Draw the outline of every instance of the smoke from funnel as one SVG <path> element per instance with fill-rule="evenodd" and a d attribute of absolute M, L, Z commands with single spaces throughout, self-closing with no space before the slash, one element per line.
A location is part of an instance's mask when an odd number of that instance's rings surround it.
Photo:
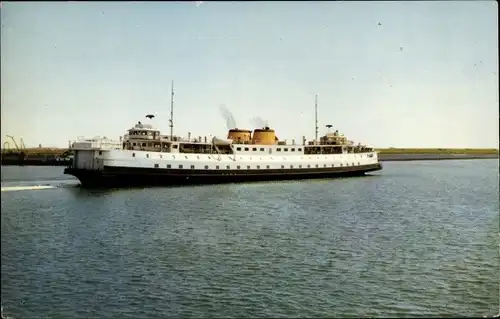
<path fill-rule="evenodd" d="M 227 108 L 225 105 L 221 105 L 220 108 L 221 113 L 226 122 L 227 129 L 231 129 L 236 128 L 236 123 L 234 118 L 232 114 Z"/>
<path fill-rule="evenodd" d="M 260 117 L 255 117 L 250 120 L 252 125 L 255 127 L 264 128 L 269 126 L 268 121 L 265 120 Z"/>

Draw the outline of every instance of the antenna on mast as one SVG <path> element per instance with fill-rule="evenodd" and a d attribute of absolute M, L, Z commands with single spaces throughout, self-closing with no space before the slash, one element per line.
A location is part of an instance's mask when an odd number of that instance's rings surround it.
<path fill-rule="evenodd" d="M 315 100 L 315 144 L 317 144 L 318 140 L 318 129 L 319 131 L 318 122 L 318 117 L 317 106 L 318 100 L 318 96 L 316 93 Z"/>
<path fill-rule="evenodd" d="M 173 119 L 173 112 L 174 94 L 174 82 L 172 79 L 171 88 L 171 99 L 170 116 L 170 120 L 169 118 L 170 126 L 170 141 L 174 140 L 173 139 L 173 126 L 174 128 Z"/>

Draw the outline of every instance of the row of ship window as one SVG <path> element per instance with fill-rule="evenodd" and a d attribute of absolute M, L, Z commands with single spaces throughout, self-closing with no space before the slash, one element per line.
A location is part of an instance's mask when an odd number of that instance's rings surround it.
<path fill-rule="evenodd" d="M 244 148 L 243 149 L 245 151 L 250 151 L 250 148 L 246 147 Z M 241 151 L 242 150 L 241 146 L 236 148 L 237 151 Z M 288 152 L 289 149 L 287 148 L 283 148 L 284 153 L 285 152 Z M 261 148 L 258 150 L 262 152 L 266 150 L 264 148 Z M 279 152 L 283 149 L 280 148 L 276 148 L 276 151 Z M 252 151 L 257 151 L 257 148 L 253 146 Z M 295 148 L 291 148 L 290 151 L 293 152 L 296 150 Z M 297 152 L 298 151 L 302 151 L 302 148 L 297 148 Z"/>
<path fill-rule="evenodd" d="M 172 168 L 172 164 L 167 164 L 166 167 L 168 169 Z M 182 165 L 178 165 L 179 170 L 184 168 L 184 166 Z M 154 164 L 154 168 L 159 168 L 159 164 Z M 227 165 L 225 169 L 231 169 L 231 165 Z M 325 163 L 322 167 L 326 168 L 329 166 Z M 190 167 L 191 169 L 195 169 L 195 165 L 191 165 Z M 239 166 L 236 166 L 236 169 L 241 169 L 241 165 L 237 165 Z M 220 165 L 217 165 L 215 169 L 220 169 Z M 256 165 L 256 169 L 260 169 L 260 165 Z M 266 169 L 270 169 L 270 165 L 266 165 Z M 285 165 L 281 165 L 281 169 L 285 169 Z M 292 169 L 294 168 L 294 165 L 290 165 L 289 168 Z M 317 163 L 315 166 L 317 168 L 321 167 Z M 206 164 L 205 169 L 209 169 L 209 168 L 208 164 L 207 166 Z M 251 168 L 250 164 L 249 166 L 248 164 L 247 169 L 251 169 Z M 349 163 L 345 163 L 345 166 L 350 166 L 349 165 Z M 302 165 L 298 165 L 299 170 L 301 167 L 302 169 Z M 335 165 L 331 163 L 331 167 L 335 167 Z M 307 168 L 311 168 L 311 165 L 307 165 Z M 352 166 L 355 166 L 355 163 L 353 161 Z M 340 167 L 344 166 L 341 162 Z M 357 165 L 360 165 L 360 162 L 358 162 Z"/>
<path fill-rule="evenodd" d="M 189 157 L 184 155 L 185 159 L 189 159 Z M 132 153 L 132 157 L 135 157 L 135 153 Z M 146 158 L 149 158 L 149 154 L 146 154 Z M 163 159 L 163 155 L 159 155 L 160 158 Z M 171 155 L 173 159 L 175 159 L 175 155 Z M 368 157 L 372 157 L 374 156 L 370 154 Z M 102 152 L 99 152 L 99 155 L 102 155 Z M 270 160 L 274 159 L 271 157 L 269 157 Z M 198 157 L 197 155 L 197 159 L 200 159 L 199 155 Z M 208 160 L 209 159 L 212 157 L 208 156 Z M 309 159 L 312 159 L 312 157 L 309 157 Z M 248 158 L 251 159 L 252 159 L 252 157 Z M 259 158 L 262 160 L 262 157 Z M 282 158 L 285 159 L 286 159 L 286 157 Z M 300 158 L 303 159 L 303 157 Z M 319 159 L 319 157 L 316 158 Z"/>

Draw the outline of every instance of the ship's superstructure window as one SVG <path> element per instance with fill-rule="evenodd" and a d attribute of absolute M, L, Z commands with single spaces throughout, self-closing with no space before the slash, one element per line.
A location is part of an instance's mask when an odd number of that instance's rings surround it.
<path fill-rule="evenodd" d="M 191 169 L 195 169 L 195 165 L 191 165 Z"/>
<path fill-rule="evenodd" d="M 183 165 L 179 165 L 179 169 L 182 169 L 183 167 Z"/>
<path fill-rule="evenodd" d="M 258 164 L 256 168 L 259 169 L 260 169 L 260 166 Z"/>
<path fill-rule="evenodd" d="M 102 151 L 99 151 L 99 155 L 102 155 Z"/>
<path fill-rule="evenodd" d="M 166 167 L 168 169 L 172 168 L 171 167 L 171 164 L 167 164 Z"/>
<path fill-rule="evenodd" d="M 286 167 L 283 165 L 281 165 L 281 168 L 284 169 Z"/>
<path fill-rule="evenodd" d="M 209 169 L 209 166 L 207 165 L 205 165 L 205 169 Z"/>
<path fill-rule="evenodd" d="M 238 164 L 237 169 L 240 169 L 240 166 Z"/>
<path fill-rule="evenodd" d="M 310 165 L 308 163 L 307 168 L 310 168 Z"/>
<path fill-rule="evenodd" d="M 291 151 L 294 152 L 295 150 L 295 148 L 291 148 Z"/>
<path fill-rule="evenodd" d="M 281 148 L 277 148 L 276 151 L 279 152 L 281 151 Z"/>
<path fill-rule="evenodd" d="M 252 151 L 257 151 L 257 148 L 253 147 L 255 148 L 252 148 Z"/>
<path fill-rule="evenodd" d="M 290 165 L 290 168 L 293 169 L 293 165 Z"/>
<path fill-rule="evenodd" d="M 331 166 L 334 167 L 335 167 L 333 163 Z"/>
<path fill-rule="evenodd" d="M 245 147 L 247 148 L 244 148 L 245 151 L 249 151 L 249 148 Z"/>
<path fill-rule="evenodd" d="M 270 165 L 267 165 L 266 168 L 269 169 L 270 169 Z"/>
<path fill-rule="evenodd" d="M 316 168 L 320 167 L 318 166 L 320 165 L 316 164 Z"/>
<path fill-rule="evenodd" d="M 146 157 L 149 158 L 149 154 L 146 154 Z"/>
<path fill-rule="evenodd" d="M 176 145 L 175 143 L 172 147 L 173 149 L 177 149 L 178 147 L 177 143 Z"/>
<path fill-rule="evenodd" d="M 229 169 L 230 169 L 230 165 L 227 165 L 226 168 Z"/>
<path fill-rule="evenodd" d="M 265 149 L 264 148 L 260 148 L 260 151 L 264 151 Z"/>
<path fill-rule="evenodd" d="M 250 165 L 247 165 L 247 169 L 250 169 L 251 168 Z"/>
<path fill-rule="evenodd" d="M 324 164 L 325 169 L 327 166 L 327 164 Z"/>
<path fill-rule="evenodd" d="M 218 164 L 216 167 L 216 169 L 219 169 L 220 168 Z"/>
<path fill-rule="evenodd" d="M 154 164 L 155 169 L 156 168 L 159 168 L 159 164 Z"/>
<path fill-rule="evenodd" d="M 302 152 L 302 148 L 301 148 L 296 149 L 300 152 L 301 150 Z"/>
<path fill-rule="evenodd" d="M 299 168 L 302 168 L 302 165 L 299 165 Z"/>
<path fill-rule="evenodd" d="M 241 151 L 241 147 L 237 147 L 237 151 Z"/>
<path fill-rule="evenodd" d="M 288 148 L 284 148 L 284 151 L 287 152 L 288 152 Z"/>

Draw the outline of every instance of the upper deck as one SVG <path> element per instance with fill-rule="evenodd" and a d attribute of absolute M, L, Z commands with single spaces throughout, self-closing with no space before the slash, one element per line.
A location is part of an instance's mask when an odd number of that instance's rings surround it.
<path fill-rule="evenodd" d="M 164 135 L 151 124 L 139 122 L 130 128 L 119 142 L 113 142 L 109 140 L 89 140 L 76 142 L 72 148 L 107 148 L 153 152 L 176 153 L 207 154 L 231 154 L 257 156 L 274 155 L 291 156 L 298 155 L 358 153 L 373 152 L 373 148 L 359 144 L 355 145 L 342 134 L 337 131 L 332 133 L 328 132 L 318 140 L 308 140 L 303 136 L 301 145 L 293 140 L 289 143 L 285 140 L 280 140 L 276 135 L 274 130 L 268 127 L 253 130 L 241 129 L 229 129 L 227 139 L 219 139 L 215 137 L 192 137 L 190 132 L 187 138 L 173 135 Z"/>

